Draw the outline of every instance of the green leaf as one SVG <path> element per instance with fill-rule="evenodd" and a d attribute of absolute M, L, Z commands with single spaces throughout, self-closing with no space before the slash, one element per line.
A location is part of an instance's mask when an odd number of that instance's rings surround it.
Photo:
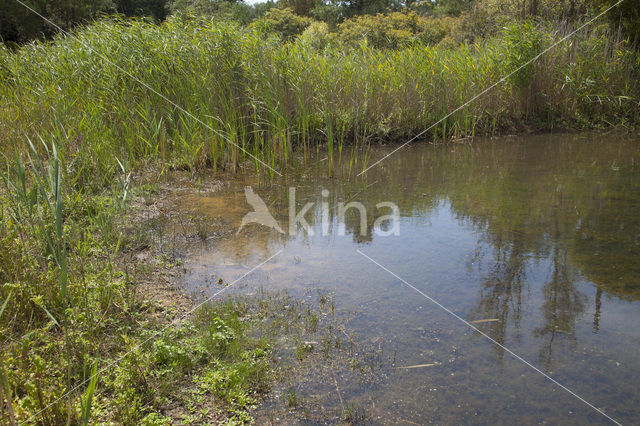
<path fill-rule="evenodd" d="M 0 306 L 0 318 L 1 318 L 4 311 L 12 295 L 12 291 L 10 291 L 10 292 L 3 304 L 1 308 Z"/>

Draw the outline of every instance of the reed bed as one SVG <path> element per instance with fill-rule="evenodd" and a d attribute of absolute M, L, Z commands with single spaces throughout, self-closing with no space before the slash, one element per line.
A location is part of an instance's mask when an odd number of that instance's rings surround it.
<path fill-rule="evenodd" d="M 347 144 L 402 141 L 414 136 L 542 51 L 568 32 L 570 28 L 517 23 L 504 30 L 500 37 L 454 48 L 415 45 L 399 50 L 376 50 L 365 45 L 352 49 L 327 48 L 320 50 L 301 40 L 286 42 L 252 28 L 242 28 L 229 23 L 174 16 L 160 26 L 137 20 L 104 20 L 53 41 L 25 46 L 16 53 L 0 52 L 0 143 L 4 150 L 26 146 L 25 140 L 42 138 L 56 145 L 61 157 L 69 160 L 81 181 L 102 184 L 118 172 L 117 158 L 136 168 L 152 165 L 173 168 L 234 168 L 246 159 L 258 164 L 248 153 L 273 166 L 286 164 L 292 150 L 312 151 L 323 145 L 333 154 Z M 571 38 L 430 131 L 424 137 L 437 140 L 516 131 L 634 125 L 639 121 L 639 55 L 621 38 L 598 29 Z"/>

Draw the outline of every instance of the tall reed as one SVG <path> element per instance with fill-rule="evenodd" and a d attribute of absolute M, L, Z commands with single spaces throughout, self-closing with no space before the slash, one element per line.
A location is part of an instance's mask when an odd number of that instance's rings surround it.
<path fill-rule="evenodd" d="M 337 150 L 361 137 L 368 141 L 400 141 L 415 135 L 555 42 L 572 28 L 542 26 L 526 23 L 514 24 L 496 38 L 454 48 L 414 45 L 398 50 L 376 50 L 365 45 L 347 50 L 332 48 L 318 49 L 302 41 L 282 42 L 275 37 L 228 23 L 177 16 L 160 25 L 134 20 L 107 19 L 49 43 L 35 43 L 14 53 L 0 52 L 0 145 L 6 149 L 17 145 L 26 148 L 24 139 L 42 137 L 57 143 L 61 158 L 67 158 L 80 182 L 102 184 L 119 169 L 115 158 L 125 159 L 133 169 L 148 165 L 194 169 L 202 166 L 235 169 L 249 153 L 274 166 L 286 163 L 292 150 L 306 150 L 332 139 Z M 442 139 L 525 129 L 580 128 L 639 123 L 639 55 L 622 39 L 598 29 L 576 35 L 433 129 L 426 138 Z M 167 97 L 175 106 L 155 94 L 149 87 Z M 175 104 L 192 113 L 197 119 L 181 112 Z"/>

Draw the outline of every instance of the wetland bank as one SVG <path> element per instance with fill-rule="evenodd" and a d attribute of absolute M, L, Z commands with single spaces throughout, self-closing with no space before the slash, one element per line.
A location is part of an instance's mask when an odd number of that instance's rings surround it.
<path fill-rule="evenodd" d="M 0 149 L 4 162 L 0 194 L 0 424 L 125 424 L 310 422 L 505 423 L 639 421 L 638 305 L 639 185 L 640 64 L 635 3 L 530 1 L 525 9 L 508 0 L 412 2 L 373 2 L 363 11 L 360 2 L 318 3 L 314 13 L 282 0 L 265 8 L 223 2 L 212 8 L 170 6 L 173 13 L 161 22 L 95 14 L 52 2 L 39 13 L 57 12 L 44 30 L 11 7 L 0 18 L 0 37 L 10 37 L 0 44 Z"/>

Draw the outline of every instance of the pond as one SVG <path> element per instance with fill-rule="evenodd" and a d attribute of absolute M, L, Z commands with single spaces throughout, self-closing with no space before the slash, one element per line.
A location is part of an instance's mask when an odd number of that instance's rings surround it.
<path fill-rule="evenodd" d="M 346 410 L 364 406 L 368 422 L 439 423 L 640 423 L 640 180 L 640 138 L 616 134 L 560 135 L 476 139 L 472 142 L 441 145 L 421 143 L 405 147 L 358 177 L 359 171 L 396 149 L 392 146 L 371 147 L 368 152 L 344 150 L 340 161 L 337 154 L 332 172 L 321 152 L 316 163 L 294 166 L 284 176 L 271 181 L 252 177 L 234 180 L 213 195 L 184 195 L 177 204 L 197 207 L 199 213 L 234 230 L 227 238 L 191 245 L 183 284 L 195 293 L 215 276 L 234 284 L 228 291 L 252 295 L 257 289 L 284 290 L 301 298 L 316 290 L 330 293 L 336 309 L 351 313 L 344 324 L 366 350 L 378 353 L 374 379 L 359 380 L 339 366 L 330 375 L 302 375 L 291 386 L 315 404 L 295 418 L 320 422 L 336 420 Z M 244 216 L 251 211 L 243 189 L 249 185 L 261 198 L 283 231 L 253 223 L 236 232 Z M 314 234 L 300 227 L 294 236 L 288 228 L 291 187 L 295 188 L 295 212 L 312 202 L 305 216 Z M 273 420 L 284 419 L 286 408 L 282 397 L 269 400 L 257 413 Z M 365 230 L 354 207 L 341 220 L 339 203 L 358 202 L 363 206 Z M 393 209 L 375 206 L 383 201 L 397 205 L 400 216 L 377 220 Z M 261 268 L 250 270 L 270 258 Z"/>

